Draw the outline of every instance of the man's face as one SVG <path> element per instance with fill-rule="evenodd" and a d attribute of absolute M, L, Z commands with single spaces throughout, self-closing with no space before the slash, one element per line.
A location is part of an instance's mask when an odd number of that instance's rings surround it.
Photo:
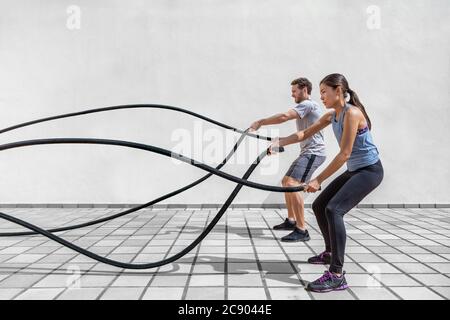
<path fill-rule="evenodd" d="M 292 86 L 291 90 L 292 94 L 293 99 L 294 97 L 295 103 L 299 103 L 304 100 L 307 99 L 308 95 L 307 94 L 307 88 L 305 87 L 300 89 L 298 85 L 292 85 Z"/>

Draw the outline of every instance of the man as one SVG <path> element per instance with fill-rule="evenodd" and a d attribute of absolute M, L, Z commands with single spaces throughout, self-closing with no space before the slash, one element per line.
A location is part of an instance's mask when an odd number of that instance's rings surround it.
<path fill-rule="evenodd" d="M 304 130 L 318 120 L 322 116 L 322 111 L 318 103 L 310 99 L 312 88 L 311 82 L 305 78 L 298 78 L 291 82 L 292 97 L 297 105 L 293 108 L 284 113 L 276 114 L 268 118 L 262 119 L 255 122 L 250 126 L 250 131 L 256 131 L 262 126 L 284 123 L 289 120 L 296 119 L 297 129 L 299 131 Z M 299 156 L 292 164 L 285 175 L 282 181 L 283 187 L 297 186 L 302 183 L 309 182 L 314 171 L 325 161 L 326 157 L 323 133 L 320 131 L 310 138 L 300 142 L 301 151 Z M 304 201 L 302 192 L 295 192 L 293 193 L 285 193 L 285 199 L 288 212 L 288 218 L 282 223 L 273 227 L 276 230 L 288 230 L 293 232 L 281 238 L 281 241 L 291 242 L 300 241 L 309 241 L 310 237 L 306 227 L 304 216 Z"/>

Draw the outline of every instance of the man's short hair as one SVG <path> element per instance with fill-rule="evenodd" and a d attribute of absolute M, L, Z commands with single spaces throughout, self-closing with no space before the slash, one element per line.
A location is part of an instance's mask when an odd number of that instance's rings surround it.
<path fill-rule="evenodd" d="M 310 94 L 311 94 L 312 88 L 312 83 L 306 78 L 297 78 L 291 82 L 291 85 L 296 85 L 301 89 L 305 87 L 307 88 L 307 93 Z"/>

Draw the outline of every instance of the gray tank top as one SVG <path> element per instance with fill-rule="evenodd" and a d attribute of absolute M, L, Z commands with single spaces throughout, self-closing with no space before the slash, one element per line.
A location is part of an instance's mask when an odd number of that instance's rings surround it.
<path fill-rule="evenodd" d="M 371 132 L 368 127 L 367 127 L 357 131 L 357 132 L 350 157 L 347 161 L 347 167 L 349 171 L 354 171 L 360 168 L 368 166 L 376 163 L 379 159 L 379 155 L 378 150 L 375 144 L 374 144 Z M 344 125 L 344 116 L 350 105 L 346 103 L 343 110 L 337 119 L 335 111 L 332 116 L 332 125 L 334 133 L 338 143 L 340 144 L 342 137 Z"/>

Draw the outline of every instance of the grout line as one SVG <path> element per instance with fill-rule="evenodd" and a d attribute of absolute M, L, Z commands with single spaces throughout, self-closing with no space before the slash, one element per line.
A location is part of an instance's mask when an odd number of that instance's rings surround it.
<path fill-rule="evenodd" d="M 115 228 L 109 226 L 108 229 L 111 229 L 110 232 L 100 237 L 100 239 L 96 241 L 92 244 L 87 246 L 87 249 L 92 249 L 97 243 L 106 239 L 113 233 L 121 228 L 128 223 L 134 219 L 132 219 L 122 223 L 121 225 L 116 225 Z M 97 296 L 95 300 L 98 300 L 116 279 L 116 277 L 114 277 Z M 103 227 L 107 226 L 107 224 L 111 222 L 109 221 L 104 225 L 98 225 L 95 229 L 91 230 L 87 233 L 79 238 L 85 237 L 89 237 L 89 234 L 96 231 Z M 88 275 L 96 266 L 102 264 L 94 260 L 95 262 L 88 270 L 83 273 L 83 275 Z M 53 301 L 57 299 L 68 290 L 71 288 L 67 287 L 65 289 L 53 298 Z M 105 254 L 106 257 L 112 253 L 117 247 L 112 249 L 109 253 Z M 108 210 L 108 214 L 114 213 L 114 210 Z M 81 253 L 77 253 L 77 255 L 70 260 L 74 260 Z M 127 238 L 122 240 L 122 243 L 127 240 L 130 236 Z M 63 233 L 72 231 L 73 230 L 68 230 Z M 93 235 L 94 238 L 98 236 Z M 151 221 L 154 217 L 149 220 Z M 121 273 L 121 271 L 118 272 Z M 81 281 L 81 276 L 80 279 Z"/>
<path fill-rule="evenodd" d="M 167 258 L 170 252 L 179 238 L 182 232 L 193 215 L 195 211 L 191 211 L 185 223 L 178 234 L 175 238 L 172 244 L 165 255 L 164 258 L 165 259 Z M 143 297 L 148 289 L 150 288 L 151 284 L 155 278 L 155 277 L 158 273 L 161 267 L 158 267 L 142 292 L 138 299 L 138 300 L 142 300 Z M 148 241 L 144 248 L 150 243 L 152 239 L 156 237 L 156 236 L 168 222 L 172 219 L 178 215 L 176 214 L 182 210 L 177 210 L 174 215 L 170 218 L 163 224 L 159 230 L 150 241 Z"/>
<path fill-rule="evenodd" d="M 292 268 L 296 271 L 297 278 L 304 287 L 307 292 L 308 296 L 312 299 L 310 300 L 315 300 L 315 298 L 312 294 L 312 292 L 306 290 L 306 281 L 302 279 L 301 274 L 297 269 L 295 265 L 277 238 L 271 227 L 265 218 L 262 214 L 262 218 L 271 232 L 276 242 L 287 259 Z M 273 210 L 278 214 L 281 218 L 281 215 L 278 210 Z M 305 246 L 306 244 L 311 251 L 312 252 L 314 252 L 308 245 L 306 242 L 304 242 Z"/>
<path fill-rule="evenodd" d="M 411 243 L 411 245 L 422 249 L 422 250 L 427 251 L 431 254 L 436 255 L 441 255 L 432 251 L 432 250 L 415 243 L 407 239 L 402 238 L 400 237 L 402 240 Z M 394 227 L 404 230 L 422 237 L 419 233 L 414 231 L 415 230 L 409 230 L 404 227 L 396 226 Z M 431 231 L 429 232 L 438 233 L 421 226 L 417 226 L 424 230 Z M 449 247 L 436 242 L 436 243 L 440 246 Z M 420 262 L 419 260 L 411 256 L 409 257 Z M 375 218 L 367 213 L 365 213 L 363 214 L 368 215 L 373 218 Z M 387 231 L 386 231 L 392 235 L 396 235 L 391 232 Z M 402 251 L 402 253 L 403 253 L 409 256 L 409 254 Z M 378 226 L 371 224 L 372 225 L 378 228 Z M 426 239 L 435 242 L 431 239 Z M 442 272 L 436 271 L 440 274 Z M 370 223 L 363 220 L 366 223 Z M 380 241 L 382 240 L 378 239 L 376 239 Z M 387 242 L 383 241 L 381 241 L 385 243 Z M 360 220 L 362 219 L 357 218 Z M 387 244 L 390 246 L 392 245 Z M 413 223 L 408 223 L 411 224 Z"/>
<path fill-rule="evenodd" d="M 378 221 L 382 224 L 386 224 L 396 228 L 404 230 L 421 237 L 434 242 L 440 246 L 449 247 L 439 243 L 434 239 L 430 239 L 425 236 L 420 235 L 420 230 L 410 230 L 405 227 L 389 223 L 393 221 L 397 221 L 426 230 L 436 235 L 441 235 L 448 238 L 444 231 L 439 232 L 428 229 L 434 226 L 444 229 L 450 229 L 439 225 L 438 219 L 432 218 L 436 223 L 421 220 L 407 215 L 405 212 L 417 214 L 417 212 L 408 208 L 403 208 L 398 212 L 397 208 L 389 208 L 388 210 L 377 208 L 365 208 L 370 210 L 366 211 L 359 209 L 354 210 L 361 213 L 366 217 L 369 217 L 378 220 L 376 221 L 366 221 L 358 215 L 349 214 L 353 219 L 361 222 L 366 225 L 371 225 L 382 231 L 386 234 L 394 235 L 398 237 L 406 243 L 410 243 L 411 246 L 423 249 L 433 255 L 440 256 L 444 253 L 436 253 L 429 249 L 418 244 L 411 242 L 415 239 L 405 239 L 391 231 L 385 231 L 381 225 L 377 225 Z M 108 255 L 121 246 L 124 242 L 129 240 L 138 233 L 147 227 L 150 221 L 157 217 L 166 217 L 163 212 L 159 212 L 148 221 L 143 222 L 141 226 L 133 226 L 139 228 L 131 235 L 111 235 L 116 231 L 124 228 L 129 229 L 134 228 L 125 226 L 133 223 L 138 216 L 120 223 L 115 224 L 110 221 L 104 226 L 99 226 L 94 229 L 90 229 L 87 234 L 81 235 L 70 235 L 71 229 L 59 234 L 75 239 L 72 241 L 78 241 L 85 237 L 92 237 L 97 238 L 94 244 L 89 245 L 89 248 L 95 247 L 95 244 L 109 237 L 122 240 L 120 245 L 112 248 Z M 377 253 L 368 246 L 362 245 L 360 241 L 366 239 L 355 239 L 349 234 L 348 236 L 356 245 L 352 246 L 359 246 L 369 251 L 374 255 L 401 272 L 403 274 L 417 282 L 423 287 L 427 288 L 447 300 L 447 298 L 433 289 L 434 286 L 429 286 L 414 278 L 382 257 L 382 252 Z M 249 221 L 244 213 L 244 221 L 246 225 L 246 229 L 250 239 L 258 267 L 259 272 L 262 280 L 267 299 L 271 299 L 266 280 L 264 270 L 263 272 L 261 262 L 258 258 L 258 254 L 249 225 Z M 225 263 L 224 270 L 225 292 L 225 300 L 228 300 L 228 266 L 229 220 L 227 215 L 225 223 Z M 34 282 L 26 288 L 19 288 L 24 290 L 22 290 L 10 299 L 16 298 L 28 290 L 33 288 L 34 285 L 49 275 L 60 269 L 62 265 L 68 265 L 69 261 L 75 259 L 80 253 L 64 262 L 61 262 L 59 266 L 54 268 L 50 268 L 48 273 Z M 14 275 L 24 271 L 33 264 L 35 264 L 53 254 L 53 252 L 58 250 L 62 247 L 54 247 L 56 249 L 51 252 L 44 253 L 42 257 L 36 261 L 27 264 L 0 281 L 0 283 Z M 200 250 L 201 244 L 199 244 L 191 266 L 187 281 L 183 290 L 182 299 L 185 299 L 189 288 L 189 284 Z M 165 221 L 156 233 L 152 235 L 151 239 L 137 252 L 132 260 L 136 259 L 139 254 L 147 247 L 150 242 L 160 234 L 165 225 L 177 217 L 176 213 Z M 389 244 L 390 239 L 379 239 L 370 234 L 370 230 L 359 229 L 357 225 L 353 224 L 353 220 L 346 224 L 359 231 L 394 249 L 394 245 Z M 401 253 L 415 261 L 409 263 L 420 263 L 435 271 L 435 273 L 417 273 L 421 275 L 434 274 L 439 274 L 449 278 L 450 274 L 446 274 L 441 272 L 435 268 L 430 266 L 426 263 L 422 263 L 418 258 L 415 258 L 408 253 L 401 251 Z M 187 218 L 185 224 L 180 231 L 167 252 L 166 257 L 180 238 L 182 231 L 186 228 L 188 221 L 192 218 L 194 211 L 188 217 L 183 217 L 183 220 Z M 111 286 L 114 281 L 121 275 L 126 273 L 125 269 L 121 269 L 121 271 L 104 287 L 102 291 L 97 297 L 99 300 Z M 18 255 L 28 253 L 33 250 L 40 247 L 53 248 L 52 246 L 44 246 L 43 244 L 54 241 L 48 239 L 46 242 L 28 245 L 31 247 Z M 59 217 L 58 216 L 56 221 L 68 219 L 78 209 L 87 209 L 85 208 L 70 208 L 71 210 Z M 64 226 L 76 220 L 84 219 L 93 213 L 86 210 L 83 215 L 63 223 Z M 280 247 L 284 254 L 295 271 L 297 271 L 293 262 L 278 240 L 276 240 L 276 244 Z M 101 263 L 97 263 L 83 270 L 82 276 L 88 274 Z M 394 292 L 391 288 L 384 285 L 382 281 L 376 279 L 381 285 L 395 296 L 403 300 L 404 299 Z M 15 245 L 28 241 L 32 241 L 37 236 L 28 236 L 14 244 Z M 95 235 L 95 232 L 103 227 L 107 227 L 107 234 Z M 142 287 L 143 289 L 140 298 L 145 294 L 154 278 L 152 277 L 146 287 Z M 276 213 L 281 217 L 279 210 L 271 208 L 262 208 L 262 210 L 268 210 Z M 52 299 L 56 299 L 67 291 L 69 287 L 66 287 Z M 275 234 L 271 229 L 266 218 L 263 215 L 262 218 L 275 238 Z M 364 271 L 365 269 L 360 264 L 350 257 L 348 258 Z M 444 214 L 440 215 L 443 217 L 449 213 L 442 210 L 434 209 Z M 13 212 L 23 213 L 24 211 L 14 207 Z M 320 234 L 316 225 L 309 224 L 314 230 Z M 357 299 L 359 299 L 355 293 L 349 289 L 349 293 Z M 211 212 L 207 212 L 206 223 L 209 221 Z M 305 242 L 305 245 L 313 252 L 315 252 L 309 244 Z M 297 276 L 302 283 L 304 282 L 301 278 L 300 272 L 297 272 Z M 105 216 L 114 210 L 107 210 L 108 213 L 100 216 Z M 86 208 L 89 209 L 102 209 L 100 208 Z M 366 272 L 361 274 L 365 274 L 374 275 Z M 315 298 L 308 292 L 312 299 Z M 209 273 L 199 273 L 202 274 L 211 274 Z M 394 216 L 395 213 L 400 216 Z M 13 258 L 11 256 L 7 261 Z M 440 262 L 444 264 L 448 262 Z M 443 257 L 448 261 L 448 258 Z M 52 287 L 44 287 L 47 288 L 54 288 Z M 42 210 L 35 210 L 39 212 Z"/>
<path fill-rule="evenodd" d="M 264 271 L 263 271 L 261 262 L 258 257 L 258 255 L 253 238 L 251 233 L 251 229 L 249 227 L 247 219 L 245 215 L 245 213 L 243 218 L 246 226 L 249 237 L 256 260 L 256 262 L 260 275 L 266 295 L 267 300 L 272 300 L 269 289 L 268 290 L 267 283 L 265 277 Z"/>
<path fill-rule="evenodd" d="M 112 280 L 100 293 L 96 298 L 96 300 L 100 300 L 102 296 L 106 293 L 107 289 L 111 288 L 111 286 L 120 276 L 126 272 L 124 268 L 119 268 L 119 270 L 120 270 Z M 126 239 L 121 242 L 121 244 L 128 240 L 132 237 L 136 235 L 140 231 L 145 228 L 146 225 L 158 216 L 158 213 L 155 213 L 155 214 L 132 234 L 127 237 Z M 136 252 L 134 256 L 130 261 L 133 262 L 136 258 L 146 247 L 149 242 L 153 240 L 153 239 L 157 234 L 158 233 L 154 233 L 150 238 L 145 245 L 142 246 L 141 249 Z M 129 223 L 138 217 L 138 215 L 134 215 L 136 216 L 132 219 L 124 223 L 123 225 L 125 225 Z M 113 253 L 120 245 L 119 246 L 113 249 L 107 256 L 112 255 Z M 167 224 L 170 219 L 167 219 L 164 225 Z"/>
<path fill-rule="evenodd" d="M 440 243 L 433 239 L 428 238 L 419 234 L 418 231 L 410 230 L 409 230 L 404 227 L 396 226 L 397 228 L 402 229 L 411 233 L 413 233 L 421 237 L 425 237 L 428 240 L 436 243 L 438 245 L 434 246 L 430 246 L 433 247 L 441 247 L 443 246 L 448 248 L 449 246 Z M 403 239 L 402 237 L 402 240 L 409 242 L 414 246 L 418 247 L 426 251 L 427 251 L 431 254 L 440 256 L 443 254 L 441 253 L 436 253 L 430 249 L 429 249 L 425 246 L 420 245 L 413 242 L 408 239 Z M 448 239 L 449 238 L 446 234 L 437 232 L 433 230 L 431 230 L 423 226 L 417 225 L 414 226 L 418 226 L 421 230 L 425 230 L 430 232 L 436 234 L 442 235 Z M 411 222 L 407 221 L 406 222 L 410 224 L 411 224 L 415 225 Z M 448 261 L 449 259 L 442 257 Z M 436 225 L 440 228 L 441 226 Z M 416 260 L 418 259 L 412 258 Z"/>
<path fill-rule="evenodd" d="M 404 274 L 416 281 L 424 287 L 426 287 L 437 294 L 441 297 L 447 300 L 447 298 L 436 291 L 419 280 L 411 277 L 408 273 L 405 272 L 395 265 L 391 263 L 377 253 L 365 246 L 361 244 L 364 247 L 368 250 L 373 254 L 399 271 L 403 274 Z M 361 219 L 354 216 L 356 218 L 361 221 L 363 221 L 367 224 L 374 226 L 378 228 L 377 226 L 367 221 L 361 220 Z M 378 239 L 377 240 L 384 243 L 388 246 L 392 247 L 392 246 L 382 240 Z M 409 254 L 402 252 L 402 253 L 415 260 L 417 261 L 419 260 L 412 258 L 414 257 L 409 256 Z M 359 230 L 364 232 L 365 233 L 371 235 L 366 231 L 355 227 Z M 355 239 L 351 239 L 354 241 L 358 243 L 359 243 L 359 241 Z M 347 223 L 350 225 L 354 227 L 351 223 Z M 410 242 L 408 240 L 404 239 L 408 242 Z"/>
<path fill-rule="evenodd" d="M 353 297 L 357 300 L 359 300 L 359 297 L 355 294 L 351 288 L 350 286 L 347 290 L 350 294 Z M 305 244 L 311 251 L 312 252 L 316 254 L 319 254 L 319 252 L 317 252 L 312 248 L 308 242 L 305 242 Z M 313 229 L 320 234 L 320 230 L 316 229 L 313 225 L 309 224 L 312 229 Z M 311 296 L 315 299 L 312 293 L 311 292 Z M 280 216 L 281 218 L 281 214 L 278 212 L 277 212 Z M 305 213 L 307 212 L 305 209 Z M 306 214 L 305 217 L 306 218 Z M 305 220 L 306 223 L 306 219 Z"/>
<path fill-rule="evenodd" d="M 189 285 L 198 256 L 200 253 L 200 249 L 202 244 L 201 242 L 197 245 L 196 250 L 196 252 L 191 265 L 190 271 L 188 275 L 187 280 L 184 287 L 182 295 L 181 300 L 186 300 L 186 296 L 189 289 Z M 210 219 L 210 215 L 211 211 L 209 209 L 206 217 L 205 222 L 203 229 L 204 230 L 208 224 L 208 223 Z"/>
<path fill-rule="evenodd" d="M 224 276 L 224 291 L 225 289 L 224 296 L 224 300 L 229 300 L 229 294 L 228 290 L 229 286 L 228 271 L 228 215 L 229 214 L 225 213 L 225 257 Z"/>
<path fill-rule="evenodd" d="M 8 204 L 0 204 L 0 209 L 5 208 L 60 208 L 64 209 L 73 208 L 83 209 L 94 208 L 131 208 L 142 204 L 124 203 L 12 203 Z M 382 208 L 389 209 L 445 209 L 450 208 L 450 203 L 372 203 L 370 204 L 358 204 L 355 208 L 378 209 Z M 148 208 L 161 209 L 206 209 L 219 208 L 224 204 L 216 203 L 200 204 L 182 203 L 177 204 L 157 204 L 149 206 Z M 285 203 L 236 203 L 230 205 L 230 209 L 236 208 L 239 209 L 255 208 L 268 209 L 286 209 Z M 311 208 L 311 203 L 305 203 L 305 208 Z"/>
<path fill-rule="evenodd" d="M 52 269 L 51 269 L 50 273 L 47 274 L 37 280 L 25 288 L 21 288 L 22 290 L 12 297 L 11 300 L 15 299 L 16 298 L 26 291 L 32 288 L 35 284 L 39 282 L 53 272 L 59 269 L 61 267 L 59 266 Z M 30 263 L 14 272 L 10 275 L 1 281 L 0 284 L 5 280 L 6 280 L 12 276 L 27 268 L 31 265 L 36 263 L 50 255 L 51 254 L 45 254 L 45 256 L 34 262 Z M 39 235 L 31 235 L 29 236 L 24 236 L 26 237 L 24 240 L 17 243 L 15 245 L 25 241 L 27 241 Z M 70 221 L 71 222 L 75 221 L 80 218 L 78 217 Z M 75 241 L 81 238 L 83 236 L 80 236 L 73 241 Z M 24 252 L 25 253 L 30 250 L 36 247 L 36 246 Z M 55 251 L 60 249 L 62 246 L 60 248 L 56 247 Z M 89 214 L 89 212 L 86 212 L 85 216 Z M 48 242 L 53 240 L 51 240 L 46 238 Z M 67 262 L 63 263 L 61 264 L 63 265 L 67 263 Z M 70 211 L 69 213 L 66 215 L 69 215 Z"/>
<path fill-rule="evenodd" d="M 400 299 L 400 300 L 404 300 L 403 298 L 394 291 L 388 286 L 386 285 L 381 281 L 380 280 L 373 277 L 380 285 L 391 293 L 396 297 Z M 350 258 L 352 262 L 356 264 L 357 266 L 363 270 L 366 270 L 360 263 L 354 259 L 351 258 L 346 254 L 348 258 Z M 365 246 L 360 243 L 354 239 L 352 238 L 350 239 L 355 242 L 359 245 L 359 246 L 364 248 L 371 252 L 371 253 L 377 255 Z M 321 234 L 320 229 L 315 227 L 311 225 L 311 226 L 314 230 L 320 234 Z M 374 273 L 369 273 L 366 271 L 366 272 L 362 274 L 367 274 L 371 276 L 372 278 L 373 274 Z"/>

